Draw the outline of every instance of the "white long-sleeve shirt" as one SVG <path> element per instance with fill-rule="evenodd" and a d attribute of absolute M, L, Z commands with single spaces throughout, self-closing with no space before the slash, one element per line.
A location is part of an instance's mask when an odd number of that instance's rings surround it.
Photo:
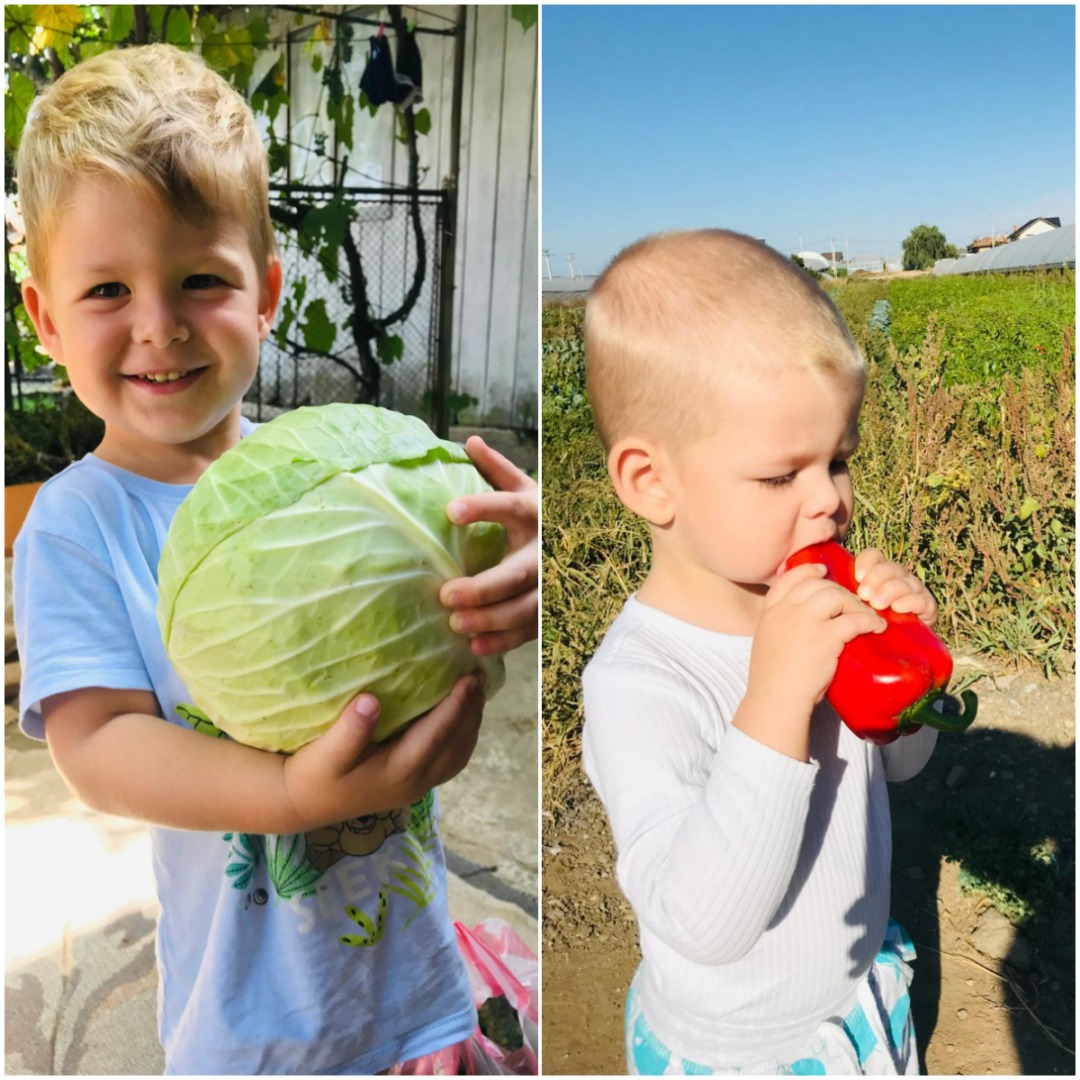
<path fill-rule="evenodd" d="M 649 1024 L 665 1044 L 692 1061 L 738 1065 L 801 1049 L 823 1019 L 845 1014 L 883 939 L 889 915 L 891 832 L 886 782 L 916 776 L 933 753 L 937 732 L 927 728 L 881 748 L 857 738 L 825 703 L 817 708 L 811 724 L 809 763 L 798 761 L 765 746 L 731 725 L 747 685 L 752 638 L 709 632 L 629 598 L 584 672 L 584 767 L 608 814 L 617 849 L 617 878 L 638 919 L 644 963 L 642 1002 Z"/>

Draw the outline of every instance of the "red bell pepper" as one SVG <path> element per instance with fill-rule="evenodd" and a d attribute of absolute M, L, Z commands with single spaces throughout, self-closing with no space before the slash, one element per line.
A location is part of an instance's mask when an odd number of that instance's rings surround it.
<path fill-rule="evenodd" d="M 970 690 L 961 691 L 962 703 L 944 690 L 952 674 L 952 659 L 944 644 L 917 616 L 888 609 L 879 612 L 888 624 L 884 632 L 862 634 L 846 644 L 838 661 L 836 673 L 825 697 L 854 734 L 879 745 L 889 744 L 901 735 L 912 734 L 925 724 L 943 731 L 963 731 L 974 721 L 977 709 L 977 696 Z M 831 541 L 810 546 L 789 557 L 783 570 L 809 563 L 826 565 L 827 578 L 857 594 L 858 586 L 854 571 L 854 557 L 838 544 Z"/>

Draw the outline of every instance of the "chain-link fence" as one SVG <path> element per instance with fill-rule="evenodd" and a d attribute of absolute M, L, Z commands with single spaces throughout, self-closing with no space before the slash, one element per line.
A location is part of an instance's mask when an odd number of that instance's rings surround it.
<path fill-rule="evenodd" d="M 331 196 L 292 189 L 272 192 L 275 224 L 283 267 L 282 309 L 278 317 L 278 329 L 263 346 L 258 376 L 245 399 L 245 414 L 263 421 L 282 411 L 337 401 L 371 403 L 419 416 L 431 424 L 439 354 L 441 239 L 444 193 L 359 189 L 342 191 L 355 212 L 348 238 L 336 252 L 336 278 L 314 250 L 310 255 L 302 249 L 296 228 L 282 221 L 301 219 L 304 207 L 325 205 Z M 371 337 L 363 331 L 365 309 L 370 320 L 380 321 L 397 316 L 381 333 Z M 295 316 L 284 335 L 279 331 L 286 318 L 285 304 Z"/>

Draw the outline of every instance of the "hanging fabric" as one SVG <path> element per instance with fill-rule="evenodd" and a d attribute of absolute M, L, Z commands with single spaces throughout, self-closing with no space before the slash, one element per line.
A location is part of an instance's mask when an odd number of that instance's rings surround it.
<path fill-rule="evenodd" d="M 394 101 L 403 109 L 422 101 L 422 64 L 414 28 L 399 36 L 395 76 L 397 85 L 397 96 Z"/>
<path fill-rule="evenodd" d="M 360 80 L 360 88 L 366 95 L 371 104 L 378 106 L 386 102 L 397 102 L 399 95 L 398 81 L 394 71 L 388 40 L 381 25 L 378 34 L 369 39 L 369 48 L 366 66 Z"/>

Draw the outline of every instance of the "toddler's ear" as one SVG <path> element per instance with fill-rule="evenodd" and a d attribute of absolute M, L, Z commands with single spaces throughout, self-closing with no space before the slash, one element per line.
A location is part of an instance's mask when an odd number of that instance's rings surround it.
<path fill-rule="evenodd" d="M 664 527 L 670 524 L 675 512 L 663 476 L 660 450 L 653 444 L 641 438 L 627 438 L 615 444 L 608 454 L 608 470 L 618 497 L 629 510 L 658 527 Z"/>
<path fill-rule="evenodd" d="M 48 308 L 48 302 L 43 289 L 33 277 L 27 277 L 20 285 L 24 307 L 35 328 L 39 342 L 51 359 L 60 364 L 64 364 L 62 344 L 54 322 Z"/>

